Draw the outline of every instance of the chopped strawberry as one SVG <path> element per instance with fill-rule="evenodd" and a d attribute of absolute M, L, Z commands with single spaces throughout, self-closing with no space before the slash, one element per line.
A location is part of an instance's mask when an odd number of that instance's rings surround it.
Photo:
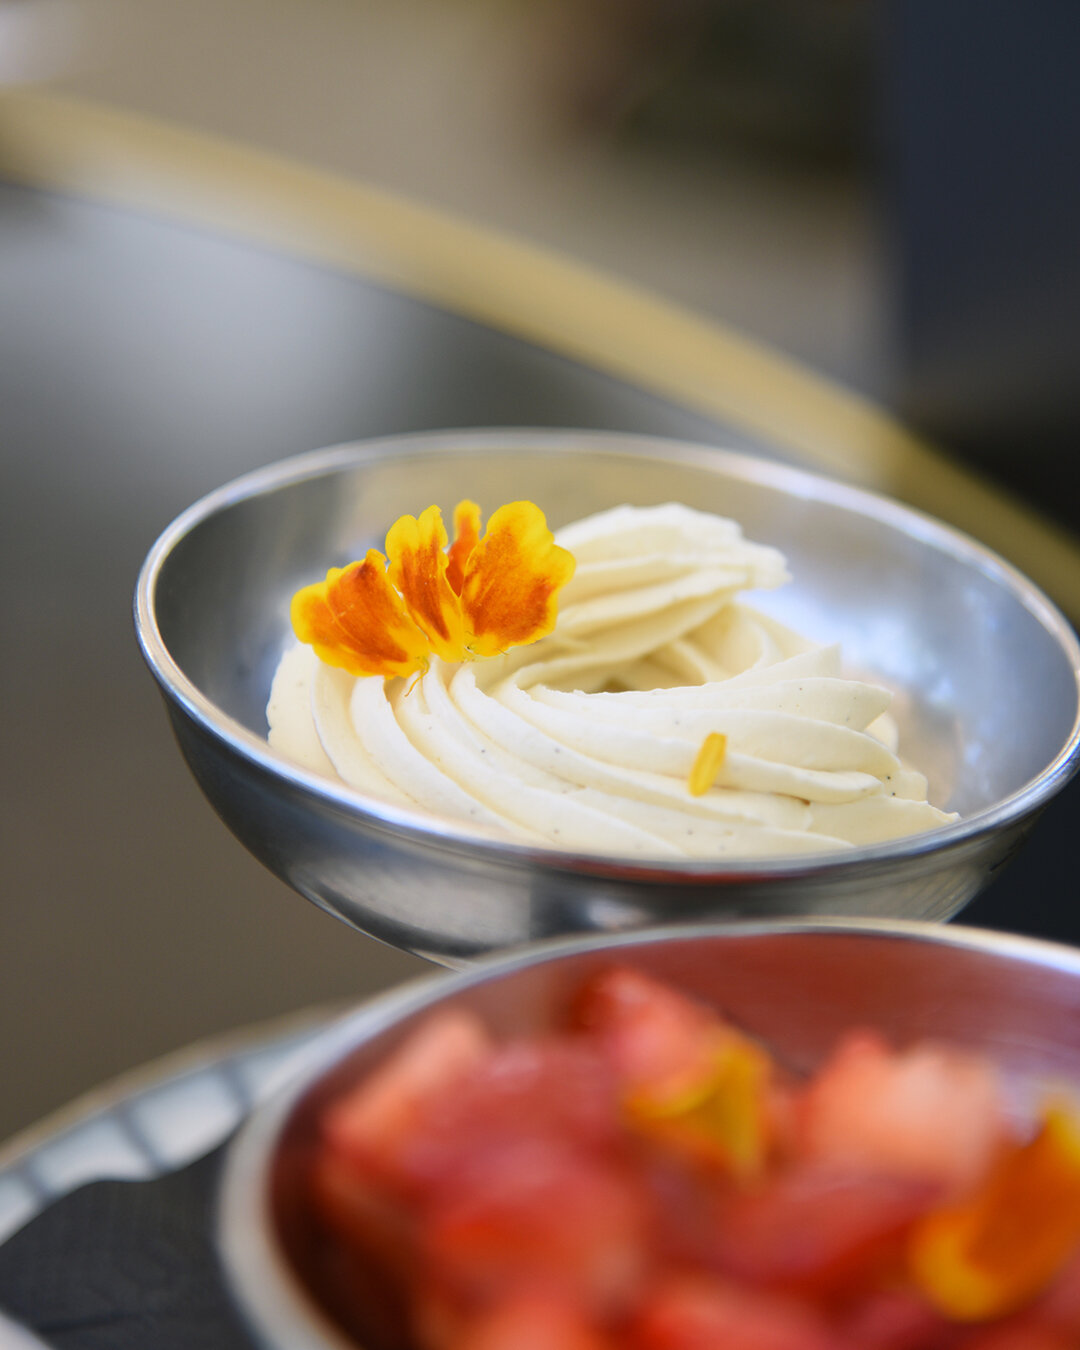
<path fill-rule="evenodd" d="M 313 1161 L 308 1176 L 312 1223 L 308 1233 L 318 1252 L 318 1281 L 321 1295 L 338 1320 L 352 1331 L 359 1343 L 372 1350 L 396 1350 L 407 1342 L 412 1273 L 415 1267 L 415 1218 L 407 1207 L 388 1194 L 383 1186 L 360 1174 L 352 1164 L 324 1150 Z"/>
<path fill-rule="evenodd" d="M 335 1233 L 368 1260 L 375 1261 L 385 1273 L 395 1278 L 407 1277 L 412 1264 L 416 1232 L 415 1218 L 411 1211 L 381 1184 L 357 1171 L 354 1165 L 325 1150 L 314 1160 L 309 1181 L 311 1196 L 318 1214 Z"/>
<path fill-rule="evenodd" d="M 1080 1256 L 1074 1256 L 1064 1270 L 1032 1308 L 1033 1315 L 1048 1326 L 1071 1333 L 1080 1344 Z"/>
<path fill-rule="evenodd" d="M 429 1277 L 417 1280 L 411 1294 L 410 1313 L 411 1336 L 407 1343 L 408 1350 L 451 1350 L 465 1333 L 470 1323 L 481 1314 L 457 1293 Z"/>
<path fill-rule="evenodd" d="M 981 1331 L 962 1342 L 963 1350 L 1076 1350 L 1078 1342 L 1075 1337 L 1037 1324 L 1029 1320 L 1015 1320 L 1006 1325 Z"/>
<path fill-rule="evenodd" d="M 857 1350 L 943 1350 L 954 1344 L 957 1330 L 915 1294 L 895 1287 L 870 1293 L 849 1310 L 841 1323 L 845 1338 Z"/>
<path fill-rule="evenodd" d="M 799 1145 L 799 1131 L 802 1085 L 774 1064 L 774 1071 L 769 1083 L 765 1103 L 765 1113 L 771 1149 L 774 1159 L 786 1163 L 796 1158 Z"/>
<path fill-rule="evenodd" d="M 925 1212 L 936 1190 L 915 1179 L 877 1176 L 832 1166 L 808 1165 L 781 1174 L 762 1186 L 731 1197 L 722 1210 L 717 1252 L 722 1267 L 729 1273 L 759 1283 L 801 1290 L 833 1291 L 866 1277 L 891 1257 L 898 1257 L 901 1238 L 912 1221 Z"/>
<path fill-rule="evenodd" d="M 682 995 L 677 990 L 643 973 L 617 966 L 589 980 L 575 1002 L 574 1018 L 585 1030 L 597 1036 L 611 1058 L 622 1085 L 632 1088 L 646 1087 L 658 1091 L 676 1091 L 687 1081 L 693 1083 L 712 1056 L 718 1034 L 726 1027 L 715 1011 Z"/>
<path fill-rule="evenodd" d="M 550 1138 L 491 1153 L 484 1169 L 473 1169 L 457 1186 L 444 1188 L 430 1208 L 421 1238 L 425 1268 L 433 1278 L 475 1305 L 483 1305 L 511 1291 L 540 1283 L 597 1314 L 622 1307 L 633 1294 L 647 1264 L 647 1219 L 645 1203 L 629 1177 L 614 1165 L 590 1158 Z"/>
<path fill-rule="evenodd" d="M 574 1304 L 565 1299 L 546 1292 L 524 1291 L 501 1301 L 468 1323 L 461 1334 L 451 1342 L 447 1350 L 614 1350 L 612 1342 L 597 1330 Z"/>
<path fill-rule="evenodd" d="M 705 1268 L 712 1263 L 716 1241 L 719 1196 L 718 1187 L 702 1177 L 699 1169 L 687 1164 L 684 1158 L 671 1158 L 657 1150 L 642 1158 L 641 1176 L 651 1215 L 650 1237 L 659 1264 Z"/>
<path fill-rule="evenodd" d="M 987 1060 L 933 1044 L 896 1053 L 875 1033 L 859 1032 L 846 1036 L 807 1089 L 800 1106 L 800 1146 L 805 1156 L 816 1161 L 927 1179 L 951 1193 L 963 1191 L 984 1176 L 1006 1137 L 997 1075 Z"/>
<path fill-rule="evenodd" d="M 814 1312 L 773 1295 L 697 1277 L 672 1278 L 646 1298 L 636 1320 L 631 1339 L 632 1350 L 844 1350 L 843 1343 Z"/>
<path fill-rule="evenodd" d="M 358 1086 L 328 1107 L 323 1120 L 323 1132 L 328 1149 L 364 1168 L 392 1168 L 402 1141 L 414 1126 L 424 1105 L 440 1093 L 452 1088 L 468 1071 L 487 1057 L 493 1044 L 488 1033 L 477 1016 L 463 1011 L 446 1010 L 434 1014 L 422 1023 L 385 1063 L 364 1078 Z"/>
<path fill-rule="evenodd" d="M 446 1184 L 457 1187 L 464 1177 L 486 1172 L 492 1153 L 532 1140 L 558 1140 L 605 1157 L 619 1150 L 620 1122 L 615 1087 L 608 1064 L 580 1038 L 554 1037 L 516 1042 L 491 1050 L 482 1063 L 455 1083 L 452 1091 L 430 1098 L 398 1152 L 399 1167 L 412 1185 L 425 1193 Z"/>

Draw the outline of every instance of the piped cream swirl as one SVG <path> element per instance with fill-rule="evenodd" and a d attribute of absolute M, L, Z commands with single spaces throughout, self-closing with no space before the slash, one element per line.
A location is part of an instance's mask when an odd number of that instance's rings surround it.
<path fill-rule="evenodd" d="M 475 831 L 576 852 L 656 858 L 785 855 L 839 849 L 915 833 L 956 819 L 928 804 L 926 779 L 898 760 L 888 690 L 843 676 L 837 646 L 817 646 L 737 599 L 743 591 L 776 587 L 789 579 L 784 559 L 775 549 L 748 542 L 735 522 L 671 504 L 652 508 L 619 507 L 570 525 L 555 536 L 577 559 L 577 571 L 561 594 L 558 623 L 551 637 L 490 660 L 450 666 L 434 658 L 426 674 L 412 682 L 356 677 L 324 665 L 306 645 L 287 651 L 276 674 L 267 711 L 272 747 L 309 769 L 339 778 L 367 796 L 463 823 Z M 701 744 L 710 732 L 724 733 L 728 747 L 713 788 L 692 796 L 687 781 Z"/>

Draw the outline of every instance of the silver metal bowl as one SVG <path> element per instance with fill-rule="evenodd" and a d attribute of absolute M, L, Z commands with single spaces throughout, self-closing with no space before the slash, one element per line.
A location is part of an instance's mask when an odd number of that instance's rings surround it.
<path fill-rule="evenodd" d="M 141 648 L 163 691 L 179 744 L 198 782 L 227 825 L 272 870 L 313 902 L 384 941 L 448 964 L 534 939 L 587 930 L 613 931 L 663 922 L 819 913 L 944 918 L 959 909 L 1016 850 L 1040 809 L 1068 780 L 1080 760 L 1080 649 L 1065 619 L 1031 583 L 976 542 L 894 502 L 768 461 L 652 438 L 571 432 L 483 431 L 394 438 L 310 454 L 260 470 L 208 496 L 177 519 L 152 548 L 137 583 L 136 622 Z M 893 687 L 904 756 L 927 772 L 934 804 L 960 811 L 960 823 L 912 837 L 832 855 L 769 860 L 643 864 L 471 838 L 453 823 L 437 824 L 290 765 L 267 745 L 265 709 L 273 671 L 289 639 L 288 600 L 297 588 L 377 544 L 396 517 L 437 501 L 446 509 L 468 495 L 486 507 L 524 497 L 540 503 L 554 527 L 619 502 L 641 505 L 676 500 L 738 519 L 750 538 L 782 549 L 795 579 L 760 605 L 811 638 L 841 642 L 848 665 Z"/>
<path fill-rule="evenodd" d="M 233 1293 L 266 1350 L 338 1350 L 354 1345 L 334 1323 L 319 1291 L 319 1259 L 313 1247 L 304 1187 L 320 1114 L 328 1102 L 359 1080 L 435 1005 L 473 1009 L 501 1037 L 549 1028 L 585 977 L 600 967 L 624 960 L 718 1006 L 742 1027 L 763 1039 L 795 1071 L 811 1071 L 845 1028 L 873 1025 L 898 1045 L 934 1036 L 992 1055 L 1008 1078 L 1028 1085 L 1080 1083 L 1080 952 L 1053 944 L 954 927 L 898 922 L 818 920 L 799 923 L 707 925 L 562 941 L 485 961 L 466 973 L 424 979 L 357 1010 L 312 1047 L 310 1061 L 283 1093 L 255 1112 L 229 1150 L 220 1198 L 218 1237 Z"/>

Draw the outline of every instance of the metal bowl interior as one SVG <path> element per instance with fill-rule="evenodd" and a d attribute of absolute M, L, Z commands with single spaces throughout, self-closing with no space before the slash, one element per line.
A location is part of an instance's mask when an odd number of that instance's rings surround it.
<path fill-rule="evenodd" d="M 361 929 L 443 961 L 558 933 L 718 914 L 826 912 L 941 917 L 960 907 L 1019 843 L 1033 816 L 1075 771 L 1080 744 L 1080 651 L 1068 624 L 1040 592 L 1000 559 L 957 533 L 893 502 L 764 460 L 649 438 L 569 432 L 459 432 L 373 442 L 309 455 L 257 472 L 209 496 L 173 523 L 150 553 L 139 582 L 135 616 L 143 652 L 164 691 L 182 751 L 217 811 L 255 854 L 306 896 Z M 815 640 L 841 642 L 848 668 L 891 686 L 904 756 L 929 775 L 931 801 L 962 813 L 961 823 L 920 836 L 817 859 L 622 866 L 617 858 L 575 856 L 470 838 L 464 831 L 386 807 L 288 764 L 267 747 L 265 708 L 273 672 L 289 639 L 288 600 L 298 587 L 381 543 L 389 522 L 434 500 L 447 509 L 467 495 L 487 509 L 523 496 L 540 503 L 554 527 L 611 505 L 681 501 L 740 520 L 748 536 L 785 552 L 794 581 L 754 602 Z"/>
<path fill-rule="evenodd" d="M 322 1110 L 381 1060 L 435 1005 L 467 1008 L 480 1014 L 500 1038 L 526 1034 L 553 1026 L 583 979 L 598 968 L 623 960 L 719 1007 L 738 1024 L 763 1040 L 795 1072 L 811 1070 L 845 1029 L 872 1025 L 898 1045 L 935 1037 L 991 1055 L 1019 1092 L 1080 1081 L 1080 953 L 1050 944 L 957 928 L 898 923 L 819 923 L 733 926 L 726 930 L 696 928 L 560 942 L 485 963 L 464 974 L 420 982 L 364 1007 L 328 1033 L 294 1083 L 252 1118 L 230 1151 L 223 1184 L 219 1237 L 234 1292 L 267 1350 L 320 1350 L 357 1344 L 343 1329 L 319 1255 L 319 1229 L 308 1202 L 308 1178 Z"/>

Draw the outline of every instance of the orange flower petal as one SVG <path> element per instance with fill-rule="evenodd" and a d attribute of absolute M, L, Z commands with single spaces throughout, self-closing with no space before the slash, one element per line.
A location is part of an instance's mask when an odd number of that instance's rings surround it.
<path fill-rule="evenodd" d="M 355 562 L 343 569 L 330 569 L 325 581 L 302 588 L 292 599 L 291 618 L 296 637 L 312 646 L 321 660 L 355 675 L 407 676 L 427 666 L 428 643 L 406 612 L 403 603 L 386 578 L 386 557 L 372 548 L 363 562 Z"/>
<path fill-rule="evenodd" d="M 713 784 L 726 755 L 727 747 L 727 737 L 724 733 L 712 732 L 707 735 L 697 755 L 689 776 L 688 787 L 691 794 L 697 796 L 704 795 Z"/>
<path fill-rule="evenodd" d="M 571 579 L 575 565 L 572 554 L 556 546 L 543 514 L 532 502 L 515 502 L 500 507 L 491 517 L 484 535 L 468 556 L 460 595 L 467 628 L 468 653 L 477 657 L 495 656 L 512 646 L 531 643 L 553 631 L 557 616 L 557 591 Z"/>
<path fill-rule="evenodd" d="M 1039 1133 L 1028 1144 L 1012 1149 L 982 1187 L 966 1201 L 927 1216 L 912 1233 L 909 1254 L 912 1271 L 923 1293 L 939 1310 L 957 1321 L 981 1321 L 1002 1316 L 1028 1303 L 1054 1278 L 1080 1242 L 1080 1121 L 1062 1105 L 1049 1107 Z"/>
<path fill-rule="evenodd" d="M 430 506 L 417 518 L 407 514 L 398 519 L 387 534 L 386 545 L 390 559 L 389 580 L 399 591 L 409 613 L 428 639 L 432 651 L 444 660 L 452 662 L 461 661 L 465 656 L 465 628 L 459 599 L 447 580 L 448 557 L 446 553 L 447 537 L 438 506 Z"/>
<path fill-rule="evenodd" d="M 447 580 L 455 594 L 460 595 L 464 578 L 465 563 L 479 540 L 481 516 L 479 505 L 470 500 L 462 500 L 456 507 L 454 513 L 454 541 L 448 552 Z"/>

